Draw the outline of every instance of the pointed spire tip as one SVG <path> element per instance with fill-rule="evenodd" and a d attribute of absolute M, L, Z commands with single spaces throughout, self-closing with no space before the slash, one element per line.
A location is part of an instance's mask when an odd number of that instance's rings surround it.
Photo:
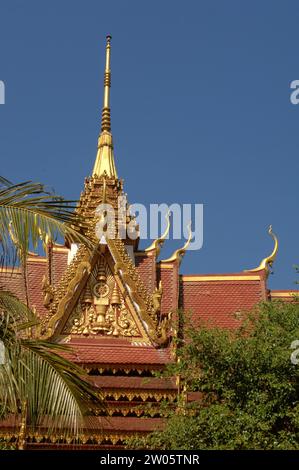
<path fill-rule="evenodd" d="M 104 90 L 102 114 L 101 125 L 101 132 L 98 141 L 98 150 L 96 160 L 94 165 L 93 174 L 99 177 L 106 174 L 110 177 L 117 178 L 117 175 L 114 161 L 112 136 L 111 129 L 110 97 L 111 77 L 110 63 L 111 49 L 110 40 L 111 42 L 111 35 L 106 35 L 106 53 L 104 77 Z"/>

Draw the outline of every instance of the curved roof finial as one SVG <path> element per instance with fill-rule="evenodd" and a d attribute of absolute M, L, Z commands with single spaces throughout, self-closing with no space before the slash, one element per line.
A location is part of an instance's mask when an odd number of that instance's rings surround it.
<path fill-rule="evenodd" d="M 170 257 L 166 259 L 161 261 L 163 263 L 173 262 L 177 260 L 179 263 L 180 266 L 183 257 L 189 246 L 193 236 L 191 228 L 191 220 L 188 225 L 188 230 L 189 232 L 187 241 L 185 243 L 182 248 L 177 249 Z"/>
<path fill-rule="evenodd" d="M 279 246 L 277 237 L 274 233 L 272 229 L 272 225 L 270 225 L 268 231 L 269 234 L 272 238 L 274 242 L 274 247 L 271 253 L 268 257 L 266 257 L 260 262 L 259 266 L 253 269 L 245 270 L 247 271 L 256 272 L 254 271 L 266 270 L 267 274 L 268 275 L 276 257 L 278 250 L 278 246 Z"/>
<path fill-rule="evenodd" d="M 169 233 L 170 227 L 170 210 L 168 210 L 166 214 L 167 227 L 166 228 L 164 232 L 160 237 L 153 241 L 151 245 L 143 251 L 148 252 L 154 250 L 156 250 L 156 256 L 158 256 L 160 252 L 162 245 L 163 247 L 164 242 L 167 237 Z"/>

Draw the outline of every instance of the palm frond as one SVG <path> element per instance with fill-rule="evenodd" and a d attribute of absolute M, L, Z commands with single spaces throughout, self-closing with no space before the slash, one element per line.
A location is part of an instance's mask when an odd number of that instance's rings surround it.
<path fill-rule="evenodd" d="M 10 182 L 10 181 L 5 178 L 1 176 L 0 177 L 0 187 L 2 186 L 7 187 L 12 185 L 13 183 Z"/>
<path fill-rule="evenodd" d="M 0 187 L 0 260 L 5 264 L 14 262 L 17 258 L 25 257 L 31 247 L 36 249 L 40 241 L 45 243 L 49 240 L 54 240 L 60 236 L 67 236 L 70 242 L 81 243 L 91 247 L 92 243 L 86 236 L 86 223 L 74 210 L 75 208 L 74 201 L 67 201 L 59 197 L 48 192 L 43 185 L 37 183 L 25 182 L 19 184 Z"/>
<path fill-rule="evenodd" d="M 33 323 L 38 323 L 36 316 L 32 310 L 26 305 L 17 298 L 14 294 L 9 291 L 0 288 L 0 313 L 3 312 L 7 324 L 13 322 L 14 326 L 19 329 L 23 329 L 27 328 L 26 324 Z"/>
<path fill-rule="evenodd" d="M 99 400 L 94 387 L 85 379 L 86 375 L 85 371 L 54 352 L 54 350 L 62 352 L 67 348 L 36 340 L 25 340 L 21 342 L 27 369 L 20 370 L 20 375 L 25 374 L 24 381 L 26 384 L 24 391 L 30 398 L 28 401 L 28 421 L 34 427 L 43 425 L 53 430 L 58 429 L 64 429 L 64 432 L 78 434 L 79 430 L 83 425 L 83 417 L 88 408 L 92 406 L 94 402 Z M 34 370 L 35 374 L 28 374 L 28 370 Z"/>
<path fill-rule="evenodd" d="M 34 313 L 14 296 L 8 292 L 0 291 L 0 339 L 3 343 L 5 348 L 5 357 L 3 362 L 0 366 L 0 417 L 4 417 L 7 413 L 19 414 L 22 403 L 27 402 L 27 424 L 35 428 L 39 426 L 49 428 L 52 432 L 56 430 L 65 435 L 77 436 L 83 424 L 83 416 L 86 410 L 95 404 L 99 405 L 98 393 L 89 381 L 85 371 L 67 360 L 61 354 L 70 349 L 68 346 L 30 338 L 26 335 L 30 326 L 38 321 Z"/>

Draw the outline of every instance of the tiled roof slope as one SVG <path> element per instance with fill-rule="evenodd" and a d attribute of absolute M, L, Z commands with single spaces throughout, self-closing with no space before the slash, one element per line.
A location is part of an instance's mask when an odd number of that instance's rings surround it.
<path fill-rule="evenodd" d="M 171 354 L 169 349 L 156 349 L 150 346 L 135 345 L 125 340 L 120 340 L 116 338 L 111 340 L 106 340 L 106 338 L 92 340 L 83 338 L 81 340 L 73 339 L 68 343 L 72 350 L 71 352 L 64 353 L 65 357 L 76 363 L 89 364 L 129 364 L 136 365 L 140 364 L 159 365 L 163 365 L 171 362 Z"/>
<path fill-rule="evenodd" d="M 196 325 L 202 320 L 216 326 L 227 328 L 234 328 L 238 326 L 243 312 L 250 309 L 259 302 L 265 299 L 265 287 L 263 279 L 256 275 L 249 276 L 244 273 L 229 275 L 211 275 L 189 276 L 181 276 L 180 287 L 180 302 L 183 309 L 192 313 L 192 318 Z"/>
<path fill-rule="evenodd" d="M 91 376 L 92 382 L 97 386 L 102 389 L 122 388 L 127 389 L 136 389 L 140 390 L 144 389 L 149 390 L 149 389 L 160 390 L 176 390 L 177 388 L 175 379 L 167 378 L 160 378 L 156 377 L 152 378 L 135 377 L 113 376 Z"/>
<path fill-rule="evenodd" d="M 92 432 L 100 432 L 104 433 L 109 431 L 112 432 L 122 431 L 141 432 L 149 432 L 162 427 L 166 420 L 162 418 L 122 417 L 107 417 L 87 416 L 84 421 L 84 430 Z M 19 430 L 20 422 L 20 416 L 16 417 L 11 415 L 1 422 L 1 431 L 15 429 Z M 41 433 L 43 428 L 41 425 L 40 429 Z"/>
<path fill-rule="evenodd" d="M 43 304 L 42 279 L 46 272 L 46 259 L 42 257 L 37 256 L 28 259 L 27 266 L 27 281 L 28 295 L 30 306 L 36 310 L 37 314 L 41 317 L 45 316 L 47 312 Z M 14 294 L 24 302 L 26 302 L 24 275 L 20 268 L 11 268 L 0 270 L 0 288 L 8 290 Z"/>

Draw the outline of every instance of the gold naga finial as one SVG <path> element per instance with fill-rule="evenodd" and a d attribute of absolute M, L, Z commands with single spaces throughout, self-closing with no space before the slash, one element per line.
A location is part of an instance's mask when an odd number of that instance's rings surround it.
<path fill-rule="evenodd" d="M 166 216 L 167 226 L 164 232 L 160 237 L 153 241 L 151 245 L 143 251 L 148 252 L 154 250 L 156 251 L 156 256 L 158 256 L 163 245 L 169 233 L 170 227 L 170 212 L 168 209 Z"/>
<path fill-rule="evenodd" d="M 187 241 L 185 243 L 182 248 L 177 249 L 170 257 L 166 259 L 161 261 L 163 263 L 173 262 L 177 260 L 178 260 L 180 266 L 183 256 L 185 255 L 186 251 L 189 246 L 192 239 L 191 220 L 188 225 L 188 230 L 189 232 Z"/>
<path fill-rule="evenodd" d="M 266 270 L 267 274 L 268 275 L 276 257 L 278 250 L 278 241 L 277 236 L 273 233 L 272 229 L 272 225 L 270 225 L 268 229 L 268 233 L 272 238 L 274 242 L 274 247 L 270 255 L 262 260 L 258 267 L 257 267 L 253 269 L 245 270 L 248 271 L 253 272 L 262 270 Z"/>
<path fill-rule="evenodd" d="M 98 149 L 96 159 L 93 170 L 93 176 L 102 176 L 105 171 L 109 178 L 117 178 L 117 174 L 114 160 L 113 143 L 111 128 L 110 98 L 111 78 L 110 62 L 111 52 L 111 37 L 109 34 L 106 38 L 106 57 L 104 77 L 104 93 L 101 126 L 101 132 L 98 141 Z"/>

